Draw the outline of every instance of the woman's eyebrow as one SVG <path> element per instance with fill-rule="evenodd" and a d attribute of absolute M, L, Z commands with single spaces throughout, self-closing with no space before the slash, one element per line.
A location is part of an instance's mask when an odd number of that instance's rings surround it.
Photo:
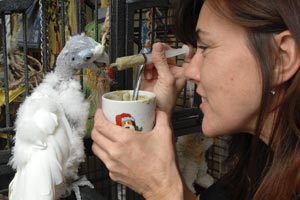
<path fill-rule="evenodd" d="M 210 33 L 199 28 L 197 28 L 195 32 L 195 33 L 197 40 L 198 40 L 203 37 L 209 34 Z"/>

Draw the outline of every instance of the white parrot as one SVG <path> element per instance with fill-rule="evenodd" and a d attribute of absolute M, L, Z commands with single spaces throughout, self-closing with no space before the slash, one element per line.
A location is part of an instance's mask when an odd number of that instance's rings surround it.
<path fill-rule="evenodd" d="M 89 102 L 84 98 L 79 81 L 72 78 L 75 71 L 87 67 L 96 69 L 95 63 L 108 63 L 108 55 L 104 52 L 104 47 L 89 37 L 82 35 L 78 35 L 70 37 L 57 59 L 54 72 L 47 74 L 42 82 L 24 102 L 19 108 L 15 125 L 16 134 L 14 140 L 13 154 L 9 164 L 17 171 L 9 186 L 9 200 L 51 200 L 58 199 L 69 194 L 73 188 L 77 199 L 81 199 L 78 186 L 91 184 L 85 179 L 81 179 L 78 175 L 78 170 L 79 166 L 85 159 L 83 139 L 89 111 Z"/>

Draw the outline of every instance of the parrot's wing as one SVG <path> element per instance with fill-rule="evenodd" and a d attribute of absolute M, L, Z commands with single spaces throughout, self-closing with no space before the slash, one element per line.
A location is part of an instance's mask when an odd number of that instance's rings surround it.
<path fill-rule="evenodd" d="M 33 119 L 37 126 L 43 133 L 48 134 L 53 134 L 56 127 L 57 127 L 58 123 L 57 115 L 53 113 L 43 109 L 39 109 L 35 114 L 33 118 Z"/>
<path fill-rule="evenodd" d="M 66 143 L 65 126 L 61 127 L 59 116 L 53 106 L 47 103 L 47 107 L 40 107 L 36 110 L 27 108 L 25 107 L 22 111 L 22 118 L 17 119 L 15 145 L 13 151 L 13 156 L 11 163 L 17 171 L 13 180 L 10 184 L 9 191 L 9 199 L 14 200 L 18 200 L 22 199 L 27 200 L 51 200 L 55 199 L 55 186 L 63 182 L 62 162 L 64 149 L 61 144 Z"/>

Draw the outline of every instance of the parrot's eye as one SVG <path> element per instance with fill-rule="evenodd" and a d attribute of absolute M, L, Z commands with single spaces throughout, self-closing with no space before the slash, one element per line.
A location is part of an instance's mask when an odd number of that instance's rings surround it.
<path fill-rule="evenodd" d="M 88 56 L 85 58 L 87 61 L 91 59 L 93 57 Z"/>
<path fill-rule="evenodd" d="M 75 59 L 75 57 L 72 57 L 72 61 L 76 60 Z"/>

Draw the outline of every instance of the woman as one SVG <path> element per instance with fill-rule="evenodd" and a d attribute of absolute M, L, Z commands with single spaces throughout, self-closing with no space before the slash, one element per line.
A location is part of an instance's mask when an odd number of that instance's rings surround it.
<path fill-rule="evenodd" d="M 201 3 L 197 0 L 184 0 L 177 3 L 176 29 L 179 40 L 198 48 L 194 54 L 187 55 L 182 68 L 175 66 L 173 62 L 165 59 L 163 52 L 168 48 L 163 44 L 158 43 L 153 46 L 153 65 L 149 66 L 145 72 L 144 88 L 156 92 L 158 100 L 157 124 L 151 132 L 141 134 L 115 126 L 107 121 L 99 109 L 95 117 L 96 123 L 92 135 L 94 142 L 93 151 L 108 167 L 112 179 L 128 186 L 140 193 L 147 199 L 196 199 L 197 197 L 186 188 L 180 177 L 175 159 L 171 129 L 169 123 L 172 109 L 177 95 L 187 78 L 197 84 L 197 92 L 202 98 L 200 108 L 204 115 L 202 125 L 203 132 L 206 136 L 213 137 L 223 135 L 232 135 L 231 148 L 229 159 L 234 166 L 230 172 L 201 195 L 199 199 L 252 199 L 281 200 L 300 199 L 300 13 L 300 0 L 205 0 L 200 12 Z"/>

